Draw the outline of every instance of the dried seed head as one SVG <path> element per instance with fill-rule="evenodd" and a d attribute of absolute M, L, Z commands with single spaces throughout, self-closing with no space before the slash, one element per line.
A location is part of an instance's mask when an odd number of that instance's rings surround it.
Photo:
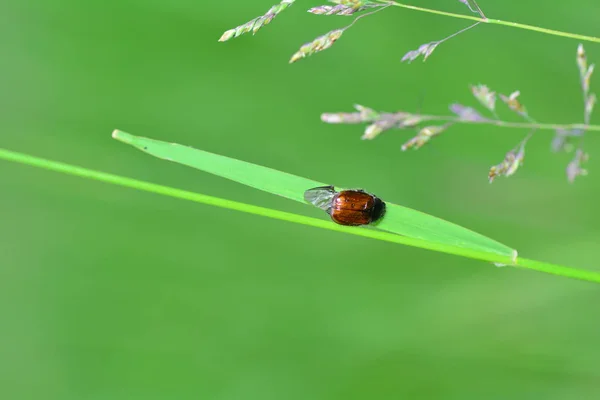
<path fill-rule="evenodd" d="M 551 143 L 551 147 L 552 151 L 557 152 L 563 151 L 568 152 L 572 151 L 574 146 L 572 142 L 574 138 L 578 138 L 584 135 L 584 131 L 580 129 L 565 130 L 567 129 L 557 129 L 555 132 L 555 136 Z"/>
<path fill-rule="evenodd" d="M 235 28 L 225 31 L 220 38 L 218 42 L 223 42 L 251 31 L 254 34 L 264 26 L 268 24 L 280 13 L 293 4 L 296 0 L 283 0 L 278 4 L 273 6 L 263 15 Z"/>
<path fill-rule="evenodd" d="M 448 128 L 452 124 L 447 124 L 439 126 L 429 126 L 422 128 L 416 136 L 412 138 L 401 147 L 402 151 L 405 151 L 411 148 L 415 150 L 420 148 L 430 141 L 434 137 L 440 134 Z"/>
<path fill-rule="evenodd" d="M 441 42 L 431 42 L 421 45 L 417 50 L 413 50 L 406 53 L 401 60 L 401 62 L 408 61 L 409 63 L 413 61 L 419 57 L 419 56 L 423 55 L 424 59 L 422 60 L 424 61 L 432 54 L 435 49 Z"/>
<path fill-rule="evenodd" d="M 504 103 L 506 103 L 511 110 L 523 116 L 527 116 L 526 108 L 522 105 L 518 99 L 520 95 L 520 91 L 515 91 L 508 97 L 504 95 L 500 94 L 500 97 Z"/>
<path fill-rule="evenodd" d="M 500 176 L 504 176 L 508 177 L 514 174 L 517 170 L 523 163 L 524 158 L 525 154 L 525 142 L 523 142 L 517 151 L 513 150 L 507 153 L 503 161 L 499 164 L 490 168 L 488 175 L 489 182 L 492 183 L 496 177 Z"/>
<path fill-rule="evenodd" d="M 478 111 L 470 107 L 455 103 L 450 105 L 450 110 L 455 114 L 463 121 L 470 121 L 474 122 L 487 121 L 487 119 L 482 116 Z"/>
<path fill-rule="evenodd" d="M 471 86 L 471 90 L 475 98 L 485 107 L 490 111 L 495 112 L 496 96 L 496 92 L 490 91 L 488 87 L 480 84 L 475 86 Z"/>
<path fill-rule="evenodd" d="M 574 183 L 575 179 L 579 176 L 584 176 L 588 174 L 588 171 L 582 168 L 582 164 L 586 162 L 589 158 L 588 154 L 584 153 L 582 149 L 578 149 L 574 158 L 567 166 L 566 170 L 567 178 L 570 183 Z"/>
<path fill-rule="evenodd" d="M 290 63 L 294 63 L 301 59 L 316 53 L 327 49 L 333 45 L 342 35 L 345 29 L 338 29 L 329 32 L 324 35 L 318 37 L 311 42 L 305 44 L 290 58 Z"/>

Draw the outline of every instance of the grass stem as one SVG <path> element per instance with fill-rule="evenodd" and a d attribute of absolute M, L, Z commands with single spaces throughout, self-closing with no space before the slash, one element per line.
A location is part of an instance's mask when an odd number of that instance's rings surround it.
<path fill-rule="evenodd" d="M 461 19 L 481 22 L 491 24 L 501 25 L 520 29 L 539 32 L 545 34 L 569 38 L 589 42 L 600 43 L 600 37 L 596 37 L 566 32 L 530 25 L 496 19 L 483 18 L 474 16 L 453 13 L 409 5 L 393 1 L 381 0 L 381 3 L 391 4 L 391 5 L 407 9 Z"/>
<path fill-rule="evenodd" d="M 486 252 L 458 247 L 394 234 L 373 229 L 358 228 L 338 225 L 329 221 L 233 201 L 138 180 L 58 162 L 0 148 L 0 159 L 75 176 L 171 197 L 243 212 L 305 225 L 393 243 L 406 245 L 489 262 L 517 267 L 579 280 L 600 283 L 600 273 L 596 272 L 566 267 L 518 257 L 515 263 L 508 257 Z"/>

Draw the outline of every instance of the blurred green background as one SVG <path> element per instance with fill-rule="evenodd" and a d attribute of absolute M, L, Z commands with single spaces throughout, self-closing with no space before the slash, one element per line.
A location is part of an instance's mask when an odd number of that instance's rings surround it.
<path fill-rule="evenodd" d="M 4 399 L 514 399 L 580 399 L 600 397 L 598 286 L 537 273 L 497 268 L 480 262 L 306 227 L 163 197 L 0 161 L 0 325 L 0 396 Z M 384 198 L 463 225 L 517 248 L 523 256 L 599 270 L 600 139 L 593 133 L 586 140 L 591 175 L 569 186 L 563 172 L 571 156 L 550 154 L 551 132 L 539 132 L 529 144 L 525 167 L 513 177 L 488 184 L 487 173 L 527 132 L 486 127 L 455 127 L 418 152 L 401 153 L 400 147 L 413 133 L 395 130 L 369 142 L 361 141 L 362 127 L 324 125 L 319 113 L 350 110 L 355 102 L 378 109 L 445 113 L 452 101 L 475 105 L 467 85 L 482 82 L 505 94 L 519 88 L 532 116 L 543 122 L 580 122 L 582 109 L 575 58 L 577 41 L 497 26 L 482 26 L 440 46 L 426 63 L 400 64 L 403 53 L 467 26 L 468 22 L 395 8 L 360 21 L 331 50 L 289 66 L 286 61 L 301 44 L 348 22 L 349 18 L 312 16 L 304 10 L 319 3 L 301 0 L 258 34 L 218 44 L 220 33 L 265 12 L 273 1 L 128 0 L 112 1 L 13 1 L 0 5 L 2 147 L 60 161 L 230 199 L 325 218 L 321 211 L 142 154 L 110 138 L 113 128 L 158 139 L 177 142 L 341 186 L 362 187 Z M 487 16 L 599 36 L 596 0 L 561 2 L 507 0 L 479 2 Z M 458 1 L 415 0 L 413 4 L 456 12 L 469 12 Z M 600 62 L 600 45 L 586 44 L 590 60 Z"/>

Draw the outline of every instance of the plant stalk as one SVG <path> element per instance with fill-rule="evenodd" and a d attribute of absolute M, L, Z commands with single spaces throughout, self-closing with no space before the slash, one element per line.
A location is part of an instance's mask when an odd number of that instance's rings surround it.
<path fill-rule="evenodd" d="M 596 283 L 600 283 L 600 273 L 596 272 L 566 267 L 517 257 L 516 263 L 508 257 L 486 252 L 447 245 L 371 229 L 342 226 L 329 221 L 228 200 L 120 176 L 41 158 L 0 148 L 0 159 L 28 165 L 44 169 L 139 190 L 191 201 L 266 217 L 349 234 L 446 253 L 493 263 L 528 269 L 549 274 Z"/>
<path fill-rule="evenodd" d="M 394 1 L 380 0 L 381 3 L 389 4 L 395 6 L 418 11 L 455 18 L 481 22 L 491 24 L 502 25 L 525 30 L 534 31 L 550 35 L 564 37 L 589 42 L 600 43 L 600 38 L 596 37 L 560 31 L 536 26 L 501 20 L 466 15 L 453 13 L 409 5 Z"/>
<path fill-rule="evenodd" d="M 421 117 L 423 122 L 430 121 L 437 121 L 468 124 L 485 125 L 491 125 L 499 127 L 512 128 L 518 128 L 544 130 L 558 130 L 556 129 L 572 130 L 577 129 L 587 131 L 600 131 L 600 126 L 596 125 L 587 125 L 582 123 L 570 124 L 536 123 L 538 122 L 511 122 L 499 120 L 488 119 L 473 121 L 460 119 L 459 117 L 449 116 L 421 115 L 417 115 Z"/>

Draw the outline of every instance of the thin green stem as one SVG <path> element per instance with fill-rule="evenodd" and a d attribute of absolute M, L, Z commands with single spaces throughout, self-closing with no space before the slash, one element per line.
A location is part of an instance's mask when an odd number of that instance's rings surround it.
<path fill-rule="evenodd" d="M 581 269 L 577 269 L 556 265 L 554 265 L 529 259 L 519 258 L 518 263 L 515 267 L 533 270 L 536 271 L 575 279 L 593 282 L 598 282 L 598 278 L 600 277 L 600 273 Z"/>
<path fill-rule="evenodd" d="M 44 169 L 130 188 L 223 208 L 324 229 L 351 234 L 358 236 L 421 248 L 489 262 L 534 270 L 540 272 L 581 280 L 600 283 L 600 273 L 561 266 L 520 258 L 515 262 L 508 257 L 486 252 L 447 245 L 389 233 L 373 229 L 349 227 L 335 224 L 329 221 L 247 204 L 187 191 L 93 170 L 37 157 L 0 148 L 0 159 L 28 165 Z"/>
<path fill-rule="evenodd" d="M 454 33 L 450 35 L 445 38 L 438 41 L 437 40 L 438 44 L 440 44 L 449 40 L 473 28 L 480 24 L 482 22 L 477 22 L 473 24 Z"/>
<path fill-rule="evenodd" d="M 404 4 L 393 1 L 384 0 L 380 0 L 381 3 L 391 4 L 391 5 L 408 9 L 434 14 L 455 18 L 481 22 L 491 24 L 501 25 L 521 29 L 539 32 L 545 34 L 569 38 L 589 42 L 600 43 L 600 38 L 591 36 L 577 34 L 544 28 L 536 26 L 495 19 L 484 18 L 466 15 L 447 12 L 431 9 Z"/>
<path fill-rule="evenodd" d="M 344 31 L 350 28 L 356 24 L 359 20 L 365 17 L 372 15 L 381 11 L 391 6 L 393 4 L 388 4 L 386 5 L 378 8 L 373 11 L 357 16 L 350 24 L 343 28 L 342 28 Z"/>

